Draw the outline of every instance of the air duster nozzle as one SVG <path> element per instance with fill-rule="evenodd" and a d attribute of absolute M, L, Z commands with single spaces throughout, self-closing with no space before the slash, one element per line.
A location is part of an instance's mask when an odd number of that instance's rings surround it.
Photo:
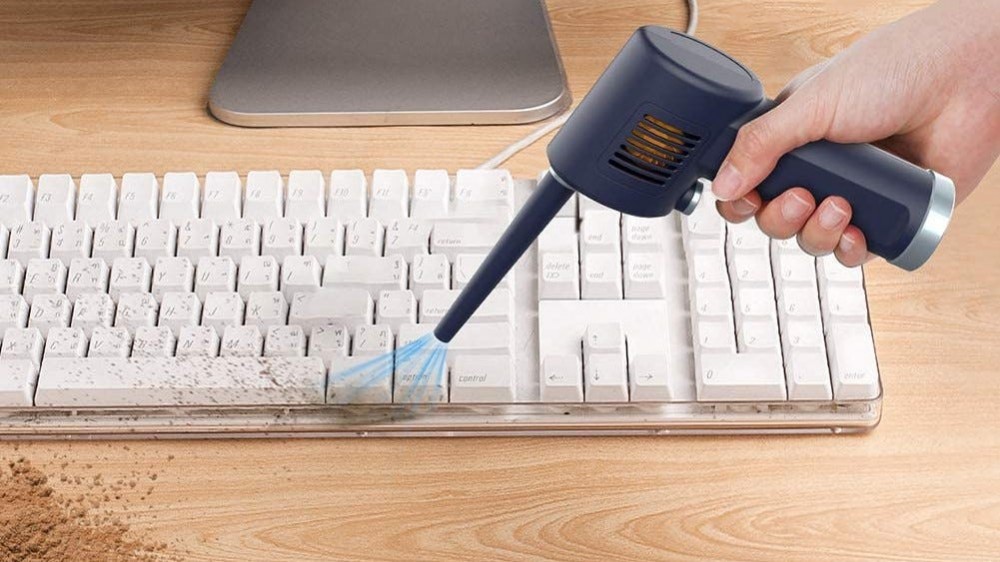
<path fill-rule="evenodd" d="M 434 330 L 435 337 L 442 342 L 449 342 L 495 288 L 574 193 L 555 179 L 551 173 L 547 173 L 538 184 L 534 192 L 503 234 L 464 289 Z"/>

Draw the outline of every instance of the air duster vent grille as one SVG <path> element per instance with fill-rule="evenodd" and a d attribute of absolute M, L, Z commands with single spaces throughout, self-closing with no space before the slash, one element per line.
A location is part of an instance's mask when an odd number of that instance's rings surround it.
<path fill-rule="evenodd" d="M 698 144 L 700 137 L 684 131 L 650 114 L 646 114 L 635 126 L 630 133 L 615 150 L 609 162 L 614 167 L 640 180 L 662 187 Z"/>

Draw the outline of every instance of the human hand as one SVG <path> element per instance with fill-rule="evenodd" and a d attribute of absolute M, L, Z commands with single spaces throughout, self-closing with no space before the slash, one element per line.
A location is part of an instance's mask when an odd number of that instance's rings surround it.
<path fill-rule="evenodd" d="M 731 150 L 712 184 L 720 214 L 730 222 L 741 222 L 755 215 L 761 229 L 771 237 L 783 239 L 798 235 L 799 246 L 812 255 L 834 254 L 846 266 L 857 266 L 870 258 L 862 231 L 850 224 L 852 209 L 845 199 L 834 196 L 817 203 L 806 189 L 796 187 L 765 203 L 754 188 L 771 173 L 779 157 L 799 146 L 821 139 L 842 143 L 871 142 L 918 165 L 940 172 L 954 181 L 959 202 L 973 190 L 1000 154 L 1000 58 L 996 50 L 1000 40 L 1000 3 L 993 0 L 945 0 L 871 33 L 828 61 L 808 69 L 791 81 L 777 98 L 780 105 L 742 127 Z"/>

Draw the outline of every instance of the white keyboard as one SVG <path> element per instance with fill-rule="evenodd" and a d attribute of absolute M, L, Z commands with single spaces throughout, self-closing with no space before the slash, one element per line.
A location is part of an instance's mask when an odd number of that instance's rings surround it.
<path fill-rule="evenodd" d="M 831 257 L 814 260 L 790 241 L 771 242 L 753 224 L 725 225 L 708 196 L 692 215 L 647 219 L 620 215 L 581 197 L 573 198 L 448 348 L 447 375 L 426 392 L 412 393 L 413 378 L 401 373 L 360 389 L 337 374 L 429 333 L 462 289 L 535 184 L 502 171 L 384 170 L 274 172 L 144 173 L 0 177 L 0 436 L 149 435 L 352 435 L 864 431 L 878 424 L 881 390 L 861 270 L 843 268 Z"/>

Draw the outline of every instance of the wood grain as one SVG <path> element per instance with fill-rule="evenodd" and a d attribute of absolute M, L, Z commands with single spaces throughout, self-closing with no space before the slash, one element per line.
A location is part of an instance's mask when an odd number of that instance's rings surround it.
<path fill-rule="evenodd" d="M 1000 405 L 998 325 L 1000 264 L 1000 169 L 994 169 L 977 192 L 959 209 L 952 229 L 931 266 L 909 275 L 877 263 L 868 269 L 868 285 L 886 395 L 882 425 L 869 435 L 857 437 L 626 438 L 233 441 L 48 443 L 0 444 L 0 458 L 22 455 L 48 464 L 71 461 L 69 472 L 91 464 L 108 479 L 135 471 L 157 474 L 154 493 L 145 501 L 129 494 L 116 508 L 141 529 L 167 541 L 189 561 L 440 560 L 996 560 L 1000 558 Z M 275 168 L 459 167 L 476 165 L 532 127 L 246 130 L 223 126 L 205 113 L 206 91 L 247 6 L 247 1 L 149 0 L 7 0 L 0 4 L 0 171 L 14 172 L 148 171 Z M 927 1 L 702 0 L 700 35 L 751 65 L 773 93 L 799 70 L 836 52 L 867 31 L 925 5 Z M 634 27 L 651 21 L 682 27 L 685 15 L 682 1 L 552 0 L 549 6 L 575 98 L 579 99 Z M 543 143 L 510 161 L 512 171 L 529 177 L 544 166 Z"/>

